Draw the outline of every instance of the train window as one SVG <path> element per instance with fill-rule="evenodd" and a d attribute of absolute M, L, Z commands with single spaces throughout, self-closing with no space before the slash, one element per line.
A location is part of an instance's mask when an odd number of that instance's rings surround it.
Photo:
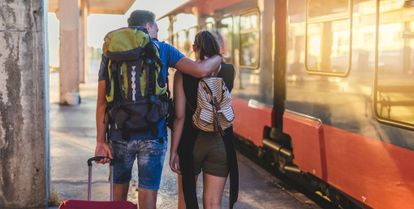
<path fill-rule="evenodd" d="M 260 43 L 259 32 L 260 24 L 259 20 L 260 16 L 259 17 L 259 12 L 255 11 L 256 12 L 251 12 L 244 14 L 240 16 L 240 26 L 239 24 L 240 30 L 239 45 L 240 49 L 239 58 L 240 66 L 248 68 L 257 69 L 259 66 Z"/>
<path fill-rule="evenodd" d="M 330 1 L 320 0 L 308 0 L 307 3 L 306 28 L 306 46 L 305 61 L 306 71 L 311 74 L 327 75 L 334 76 L 347 76 L 349 72 L 351 65 L 352 25 L 352 7 L 350 0 L 334 0 Z"/>
<path fill-rule="evenodd" d="M 404 3 L 401 3 L 400 8 L 386 13 L 382 11 L 379 15 L 378 29 L 377 52 L 378 56 L 376 66 L 374 92 L 375 112 L 378 120 L 385 123 L 414 130 L 414 17 L 405 10 L 414 11 L 414 8 L 406 8 L 402 9 Z M 380 8 L 386 8 L 385 2 L 379 0 Z"/>
<path fill-rule="evenodd" d="M 219 21 L 218 27 L 218 31 L 221 36 L 222 39 L 221 48 L 224 59 L 225 57 L 226 62 L 231 63 L 233 62 L 233 56 L 232 52 L 233 48 L 233 17 L 227 17 Z"/>

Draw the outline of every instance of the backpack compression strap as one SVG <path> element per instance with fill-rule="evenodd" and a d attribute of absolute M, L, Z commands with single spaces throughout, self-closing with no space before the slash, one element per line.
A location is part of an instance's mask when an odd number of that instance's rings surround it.
<path fill-rule="evenodd" d="M 137 98 L 141 96 L 141 87 L 140 83 L 141 83 L 140 77 L 142 72 L 141 67 L 142 69 L 142 58 L 140 57 L 136 60 L 131 62 L 127 62 L 125 65 L 125 73 L 123 77 L 124 81 L 124 87 L 127 91 L 124 96 L 133 102 L 134 102 L 138 99 Z M 129 76 L 130 78 L 127 77 Z"/>

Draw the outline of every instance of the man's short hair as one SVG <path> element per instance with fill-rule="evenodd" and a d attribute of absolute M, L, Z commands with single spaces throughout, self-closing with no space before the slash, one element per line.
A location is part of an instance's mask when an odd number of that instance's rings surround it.
<path fill-rule="evenodd" d="M 128 26 L 145 26 L 145 24 L 150 23 L 152 24 L 155 23 L 155 15 L 153 12 L 145 10 L 136 10 L 131 13 L 129 18 L 128 19 Z"/>

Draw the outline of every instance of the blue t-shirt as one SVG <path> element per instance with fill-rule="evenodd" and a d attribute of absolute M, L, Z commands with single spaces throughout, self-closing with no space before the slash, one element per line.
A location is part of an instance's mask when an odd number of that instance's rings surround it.
<path fill-rule="evenodd" d="M 174 68 L 177 62 L 185 56 L 174 47 L 164 42 L 154 41 L 159 47 L 160 53 L 160 57 L 162 64 L 161 74 L 166 82 L 168 78 L 168 70 L 171 66 Z M 158 138 L 167 136 L 166 123 L 164 119 L 159 122 L 157 127 L 158 129 L 158 136 L 154 136 L 152 132 L 149 130 L 145 132 L 134 133 L 130 135 L 130 139 L 145 139 Z M 108 60 L 105 56 L 102 56 L 101 64 L 99 71 L 99 80 L 105 80 L 106 73 L 104 73 L 107 66 Z M 112 140 L 122 140 L 122 136 L 121 132 L 111 128 L 109 138 Z"/>

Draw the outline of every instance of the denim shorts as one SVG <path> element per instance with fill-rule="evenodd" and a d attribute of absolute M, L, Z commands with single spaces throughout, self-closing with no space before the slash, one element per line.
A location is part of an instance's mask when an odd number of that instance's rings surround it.
<path fill-rule="evenodd" d="M 138 187 L 143 189 L 152 190 L 157 190 L 159 189 L 162 172 L 163 164 L 167 147 L 167 138 L 165 137 L 155 139 L 133 139 L 128 141 L 113 141 L 111 143 L 114 159 L 114 183 L 121 184 L 130 183 L 133 165 L 136 158 L 137 159 L 138 171 Z"/>

